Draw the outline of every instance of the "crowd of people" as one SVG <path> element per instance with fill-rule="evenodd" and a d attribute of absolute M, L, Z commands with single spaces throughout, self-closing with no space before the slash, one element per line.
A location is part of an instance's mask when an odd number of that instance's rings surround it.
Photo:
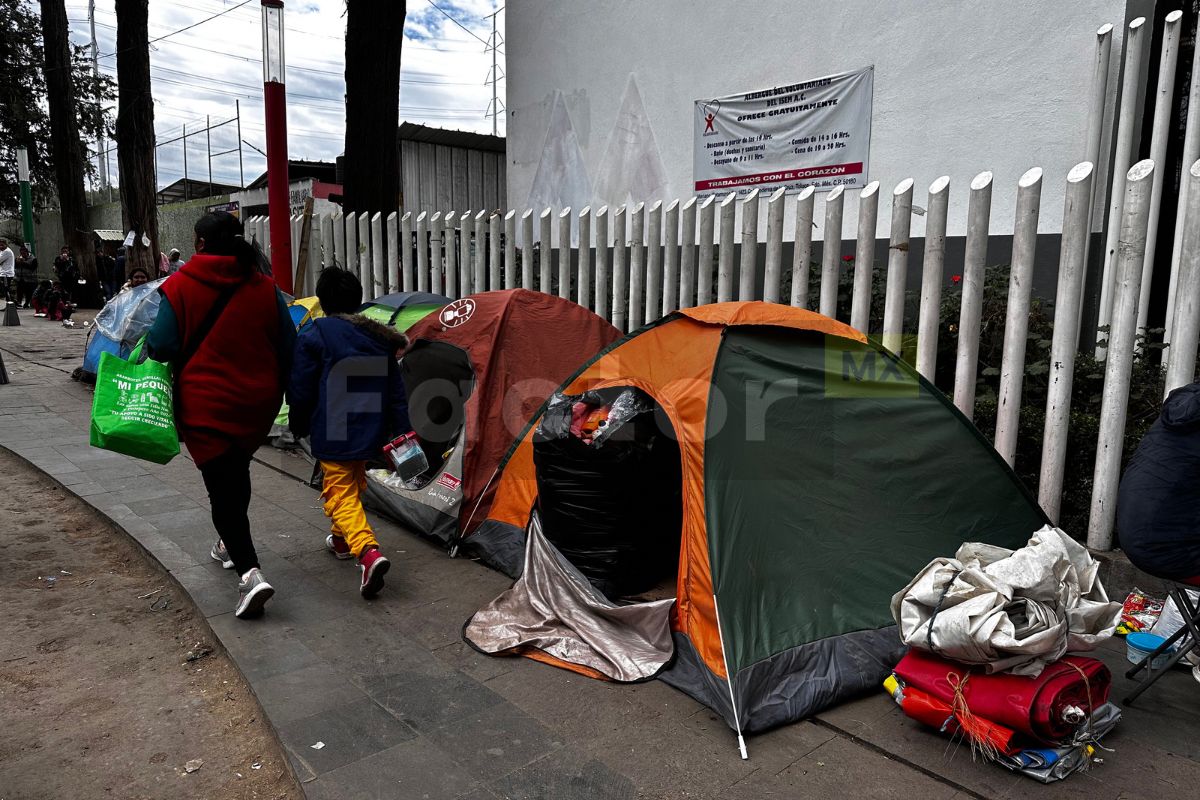
<path fill-rule="evenodd" d="M 70 317 L 78 305 L 76 296 L 83 282 L 77 257 L 71 247 L 64 245 L 52 263 L 52 278 L 40 278 L 38 260 L 26 245 L 22 245 L 14 252 L 6 238 L 0 238 L 0 290 L 6 300 L 20 308 L 34 310 L 34 316 L 71 325 Z M 151 271 L 141 266 L 128 269 L 125 246 L 118 247 L 113 256 L 97 245 L 93 254 L 99 288 L 105 303 L 121 293 L 155 279 L 168 277 L 178 271 L 184 264 L 179 250 L 174 248 L 167 253 L 160 253 L 152 276 Z"/>

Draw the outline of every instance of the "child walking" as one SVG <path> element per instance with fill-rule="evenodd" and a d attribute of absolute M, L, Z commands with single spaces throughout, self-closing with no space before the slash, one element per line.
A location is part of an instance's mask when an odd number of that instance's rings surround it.
<path fill-rule="evenodd" d="M 365 597 L 375 596 L 383 587 L 383 577 L 391 565 L 381 552 L 363 511 L 361 499 L 366 486 L 366 461 L 381 455 L 382 447 L 394 438 L 410 431 L 407 400 L 396 357 L 408 344 L 402 332 L 355 313 L 362 301 L 363 289 L 356 275 L 334 266 L 322 271 L 315 290 L 325 316 L 314 320 L 298 337 L 292 374 L 287 394 L 290 407 L 289 427 L 297 438 L 310 434 L 312 452 L 325 472 L 322 495 L 326 515 L 332 520 L 332 534 L 326 538 L 327 547 L 339 559 L 357 558 L 361 571 L 360 593 Z"/>

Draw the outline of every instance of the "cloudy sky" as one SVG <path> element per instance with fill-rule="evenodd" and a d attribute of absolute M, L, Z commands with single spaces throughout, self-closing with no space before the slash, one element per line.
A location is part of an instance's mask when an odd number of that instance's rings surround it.
<path fill-rule="evenodd" d="M 151 0 L 149 31 L 151 40 L 173 34 L 151 46 L 151 69 L 155 107 L 159 187 L 164 186 L 184 176 L 183 125 L 188 127 L 187 151 L 188 177 L 207 179 L 207 143 L 202 132 L 193 138 L 190 131 L 203 131 L 206 115 L 215 123 L 234 118 L 235 102 L 240 102 L 242 139 L 254 147 L 265 150 L 262 95 L 261 13 L 259 0 Z M 409 0 L 402 53 L 400 119 L 434 126 L 491 133 L 492 120 L 486 116 L 493 93 L 489 82 L 493 55 L 485 49 L 493 23 L 488 17 L 503 5 L 503 0 L 434 0 Z M 330 161 L 344 149 L 344 0 L 287 0 L 285 9 L 289 144 L 289 157 Z M 237 184 L 239 180 L 236 128 L 231 124 L 211 130 L 211 152 L 235 151 L 212 159 L 212 180 Z M 100 56 L 116 51 L 114 0 L 96 0 L 96 34 Z M 74 42 L 90 43 L 87 0 L 66 0 Z M 265 158 L 249 146 L 242 145 L 245 181 L 249 182 L 265 169 Z M 501 10 L 497 19 L 501 42 L 498 59 L 503 76 L 505 13 Z M 100 70 L 115 76 L 115 55 L 100 58 Z M 110 154 L 110 172 L 116 178 L 115 151 Z M 501 79 L 498 92 L 503 103 L 505 81 Z M 500 116 L 499 133 L 504 134 L 504 116 Z"/>

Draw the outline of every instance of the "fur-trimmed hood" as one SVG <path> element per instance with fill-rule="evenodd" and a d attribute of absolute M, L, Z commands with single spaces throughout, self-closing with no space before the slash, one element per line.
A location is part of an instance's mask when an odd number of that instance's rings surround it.
<path fill-rule="evenodd" d="M 408 338 L 403 332 L 360 314 L 333 314 L 332 318 L 343 320 L 358 327 L 398 352 L 407 348 L 409 342 Z"/>

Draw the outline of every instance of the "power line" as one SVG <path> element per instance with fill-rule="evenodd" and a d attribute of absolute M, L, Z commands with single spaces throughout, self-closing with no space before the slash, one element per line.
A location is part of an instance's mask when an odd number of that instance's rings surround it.
<path fill-rule="evenodd" d="M 460 22 L 454 17 L 431 0 L 426 0 L 426 2 L 458 26 L 487 47 L 488 42 L 472 31 Z"/>
<path fill-rule="evenodd" d="M 233 11 L 246 5 L 253 0 L 243 0 L 242 3 L 185 27 L 149 40 L 147 44 L 151 45 L 168 38 L 182 33 Z M 114 53 L 104 54 L 102 57 L 106 58 L 125 51 L 116 51 Z M 125 50 L 135 49 L 134 46 Z"/>

